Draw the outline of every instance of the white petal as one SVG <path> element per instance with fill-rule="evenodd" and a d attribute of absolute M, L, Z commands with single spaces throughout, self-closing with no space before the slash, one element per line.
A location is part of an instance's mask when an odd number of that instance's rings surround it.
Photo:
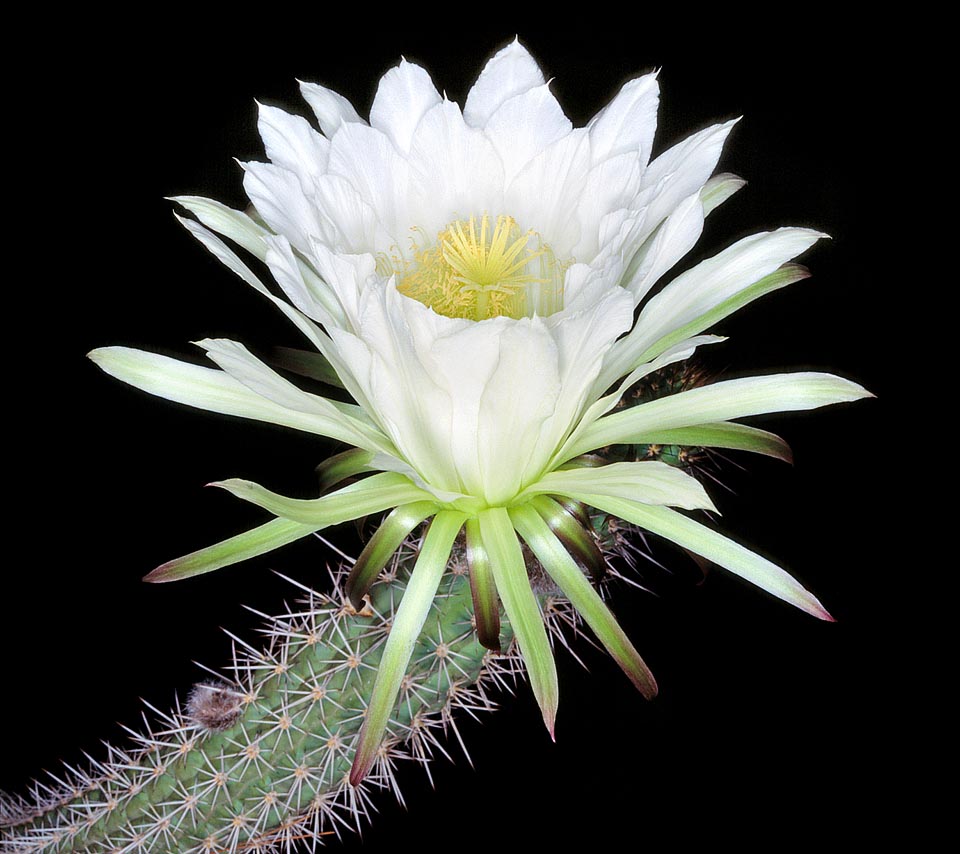
<path fill-rule="evenodd" d="M 577 214 L 580 224 L 580 240 L 572 251 L 573 257 L 588 263 L 597 253 L 601 244 L 601 224 L 611 212 L 625 210 L 637 194 L 642 176 L 642 163 L 635 152 L 628 152 L 604 160 L 590 169 L 581 196 L 577 204 Z"/>
<path fill-rule="evenodd" d="M 338 129 L 345 123 L 364 123 L 352 105 L 346 98 L 331 90 L 319 85 L 300 81 L 300 89 L 302 95 L 316 115 L 322 131 L 328 139 L 332 139 Z"/>
<path fill-rule="evenodd" d="M 301 390 L 253 355 L 243 344 L 226 339 L 205 339 L 194 343 L 204 349 L 211 360 L 232 377 L 260 396 L 286 409 L 335 418 L 338 412 L 347 424 L 362 432 L 370 429 L 369 419 L 361 408 L 353 404 L 334 403 L 324 398 Z"/>
<path fill-rule="evenodd" d="M 483 472 L 477 445 L 481 400 L 485 389 L 498 367 L 500 354 L 500 331 L 510 322 L 506 319 L 449 327 L 435 322 L 435 318 L 410 305 L 407 315 L 410 319 L 413 339 L 416 343 L 421 363 L 449 398 L 449 451 L 463 490 L 477 490 L 483 495 Z"/>
<path fill-rule="evenodd" d="M 722 173 L 712 177 L 703 187 L 700 194 L 704 210 L 704 216 L 708 215 L 748 183 L 742 178 L 732 173 Z"/>
<path fill-rule="evenodd" d="M 619 271 L 622 272 L 626 266 L 626 260 L 634 254 L 642 242 L 646 229 L 648 211 L 644 209 L 636 211 L 622 209 L 612 212 L 603 218 L 600 224 L 599 235 L 599 251 L 591 263 L 595 264 L 615 262 Z"/>
<path fill-rule="evenodd" d="M 546 467 L 553 454 L 574 427 L 588 404 L 590 391 L 601 369 L 605 355 L 619 336 L 629 328 L 633 319 L 633 306 L 629 294 L 619 287 L 612 287 L 586 308 L 576 313 L 565 312 L 546 320 L 557 349 L 557 369 L 560 379 L 560 389 L 552 416 L 544 426 L 539 442 L 524 468 L 524 481 L 529 482 L 539 476 Z"/>
<path fill-rule="evenodd" d="M 412 224 L 409 212 L 410 202 L 409 167 L 405 158 L 400 154 L 386 135 L 377 129 L 355 123 L 345 125 L 332 141 L 329 162 L 329 172 L 347 180 L 362 200 L 372 208 L 386 231 L 396 240 L 406 235 Z"/>
<path fill-rule="evenodd" d="M 525 48 L 516 40 L 501 50 L 489 60 L 466 98 L 464 117 L 468 124 L 474 127 L 483 127 L 496 110 L 508 99 L 525 91 L 543 84 L 545 79 L 537 63 Z"/>
<path fill-rule="evenodd" d="M 491 143 L 481 131 L 466 125 L 456 103 L 444 101 L 430 109 L 417 126 L 409 154 L 410 165 L 418 188 L 416 199 L 412 203 L 409 224 L 421 227 L 431 236 L 440 232 L 452 221 L 487 212 L 495 215 L 502 211 L 503 185 L 503 167 Z"/>
<path fill-rule="evenodd" d="M 492 505 L 508 501 L 523 487 L 523 471 L 538 448 L 543 426 L 553 414 L 562 389 L 562 382 L 558 370 L 559 354 L 554 340 L 540 319 L 535 316 L 505 325 L 499 338 L 500 352 L 497 369 L 485 387 L 481 398 L 477 439 L 484 498 Z"/>
<path fill-rule="evenodd" d="M 266 239 L 268 249 L 264 259 L 279 286 L 290 301 L 302 312 L 309 317 L 327 326 L 345 323 L 345 319 L 336 294 L 322 279 L 315 277 L 308 279 L 304 276 L 288 240 L 282 236 L 273 236 Z"/>
<path fill-rule="evenodd" d="M 328 174 L 320 177 L 315 181 L 313 200 L 321 216 L 328 224 L 327 234 L 332 236 L 324 242 L 335 251 L 352 254 L 388 252 L 393 242 L 393 238 L 382 225 L 374 207 L 364 200 L 350 182 L 338 175 Z"/>
<path fill-rule="evenodd" d="M 273 163 L 297 174 L 304 186 L 309 187 L 313 179 L 325 171 L 329 152 L 329 141 L 315 131 L 305 119 L 264 104 L 259 104 L 258 130 L 263 141 L 267 155 Z"/>
<path fill-rule="evenodd" d="M 399 295 L 391 283 L 384 288 L 368 288 L 361 294 L 359 327 L 362 337 L 341 329 L 331 329 L 330 333 L 340 354 L 371 406 L 370 412 L 387 435 L 397 442 L 402 455 L 426 482 L 436 488 L 453 492 L 463 492 L 449 453 L 450 432 L 450 397 L 425 367 L 404 313 L 404 301 L 411 311 L 421 311 L 437 319 L 436 324 L 468 325 L 468 321 L 452 321 L 448 318 L 439 318 L 422 305 Z"/>
<path fill-rule="evenodd" d="M 733 120 L 722 124 L 715 125 L 692 135 L 662 154 L 649 164 L 643 176 L 641 188 L 651 193 L 647 226 L 651 232 L 680 202 L 701 189 L 710 177 L 716 167 L 725 141 L 737 120 Z"/>
<path fill-rule="evenodd" d="M 577 455 L 569 450 L 578 445 L 580 436 L 600 418 L 617 406 L 624 394 L 641 379 L 669 365 L 688 359 L 699 347 L 721 342 L 727 339 L 717 336 L 702 335 L 689 338 L 670 347 L 653 360 L 637 367 L 625 376 L 626 371 L 610 372 L 609 367 L 610 357 L 616 350 L 617 344 L 609 351 L 603 367 L 587 397 L 592 401 L 563 445 L 551 461 L 551 469 Z M 607 394 L 603 394 L 617 379 L 621 380 L 617 388 Z"/>
<path fill-rule="evenodd" d="M 358 334 L 361 327 L 361 295 L 367 286 L 383 288 L 383 281 L 375 281 L 375 260 L 371 254 L 343 254 L 332 251 L 321 243 L 315 241 L 311 256 L 311 260 L 321 279 L 329 288 L 339 303 L 343 318 L 339 325 Z"/>
<path fill-rule="evenodd" d="M 565 316 L 574 314 L 597 305 L 607 292 L 619 287 L 619 270 L 616 264 L 594 266 L 580 263 L 576 263 L 567 269 L 564 281 L 564 309 L 546 319 L 549 326 L 558 322 Z"/>
<path fill-rule="evenodd" d="M 244 281 L 275 304 L 304 334 L 319 349 L 326 336 L 309 318 L 292 306 L 272 294 L 232 250 L 211 232 L 195 221 L 177 217 L 187 230 L 219 260 Z M 280 239 L 271 237 L 266 240 Z"/>
<path fill-rule="evenodd" d="M 547 147 L 571 132 L 572 125 L 546 83 L 510 98 L 500 106 L 485 125 L 484 132 L 493 144 L 504 165 L 505 183 L 509 183 L 526 164 Z"/>
<path fill-rule="evenodd" d="M 184 207 L 195 215 L 206 226 L 216 232 L 232 240 L 262 261 L 268 249 L 264 239 L 270 233 L 243 212 L 232 209 L 215 200 L 194 196 L 179 196 L 171 199 Z"/>
<path fill-rule="evenodd" d="M 579 240 L 580 226 L 577 216 L 577 204 L 586 182 L 590 156 L 589 140 L 585 131 L 579 128 L 550 146 L 525 166 L 508 188 L 505 198 L 506 208 L 523 228 L 533 228 L 552 248 L 559 259 L 569 258 L 573 247 Z"/>
<path fill-rule="evenodd" d="M 442 100 L 426 71 L 419 66 L 403 60 L 396 68 L 391 69 L 381 78 L 370 114 L 370 124 L 387 135 L 401 152 L 408 152 L 415 127 L 426 112 Z"/>
<path fill-rule="evenodd" d="M 324 323 L 328 334 L 315 342 L 315 346 L 333 367 L 345 388 L 367 413 L 373 416 L 377 411 L 355 374 L 356 366 L 344 356 L 335 333 L 341 328 L 352 327 L 359 322 L 355 320 L 357 296 L 362 287 L 362 279 L 372 268 L 372 259 L 354 256 L 337 257 L 325 249 L 320 255 L 323 263 L 317 263 L 318 252 L 314 253 L 315 262 L 325 278 L 321 279 L 294 256 L 290 245 L 280 236 L 270 239 L 266 261 L 274 277 L 287 296 L 302 312 Z"/>
<path fill-rule="evenodd" d="M 593 164 L 625 152 L 635 153 L 639 151 L 641 168 L 646 165 L 651 153 L 654 134 L 656 129 L 659 98 L 659 86 L 655 74 L 651 73 L 627 82 L 615 97 L 589 124 Z"/>
<path fill-rule="evenodd" d="M 304 193 L 303 186 L 295 173 L 273 164 L 251 162 L 244 164 L 244 189 L 259 214 L 273 231 L 284 236 L 300 251 L 304 251 L 310 246 L 312 237 L 324 235 L 331 237 L 320 217 L 317 208 Z"/>
<path fill-rule="evenodd" d="M 680 203 L 635 255 L 624 278 L 623 286 L 632 292 L 635 304 L 639 304 L 663 275 L 693 248 L 702 233 L 705 213 L 698 191 Z"/>

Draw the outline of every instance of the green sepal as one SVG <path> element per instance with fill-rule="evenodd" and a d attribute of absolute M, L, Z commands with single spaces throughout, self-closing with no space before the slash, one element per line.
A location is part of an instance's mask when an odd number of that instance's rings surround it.
<path fill-rule="evenodd" d="M 351 570 L 345 583 L 345 592 L 355 608 L 359 610 L 363 607 L 363 599 L 381 571 L 413 529 L 429 516 L 436 512 L 437 507 L 435 503 L 423 501 L 395 507 L 387 516 L 367 543 Z"/>
<path fill-rule="evenodd" d="M 530 502 L 554 535 L 581 565 L 586 568 L 594 580 L 599 581 L 603 576 L 604 558 L 592 532 L 592 525 L 588 529 L 565 507 L 559 502 L 547 496 L 538 496 Z"/>
<path fill-rule="evenodd" d="M 496 652 L 501 652 L 499 601 L 489 556 L 483 544 L 478 518 L 472 517 L 467 520 L 465 528 L 466 540 L 466 557 L 469 569 L 471 591 L 478 639 L 483 646 Z"/>
<path fill-rule="evenodd" d="M 213 545 L 168 562 L 158 567 L 145 576 L 143 580 L 152 583 L 175 581 L 209 572 L 252 558 L 293 542 L 317 531 L 319 526 L 299 523 L 284 519 L 275 519 L 261 526 Z"/>
<path fill-rule="evenodd" d="M 441 511 L 434 518 L 430 525 L 386 642 L 363 724 L 358 737 L 356 751 L 349 779 L 351 785 L 356 786 L 365 778 L 371 769 L 397 698 L 414 646 L 432 604 L 451 553 L 454 542 L 466 518 L 465 514 L 454 511 Z"/>
<path fill-rule="evenodd" d="M 539 607 L 531 587 L 523 554 L 507 510 L 499 506 L 482 511 L 478 516 L 481 540 L 488 555 L 496 587 L 518 642 L 530 679 L 531 687 L 541 710 L 546 727 L 553 739 L 559 697 L 558 682 L 555 661 Z"/>
<path fill-rule="evenodd" d="M 316 469 L 321 493 L 325 493 L 334 486 L 346 479 L 371 470 L 369 465 L 375 455 L 371 452 L 358 448 L 352 448 L 328 458 L 318 465 Z"/>
<path fill-rule="evenodd" d="M 637 436 L 635 444 L 715 448 L 747 451 L 775 458 L 789 463 L 793 463 L 793 455 L 789 445 L 780 437 L 770 432 L 734 422 L 726 421 L 696 425 L 689 427 L 660 430 L 654 428 Z"/>
<path fill-rule="evenodd" d="M 612 444 L 636 444 L 641 437 L 656 431 L 692 427 L 749 416 L 777 412 L 807 410 L 833 404 L 857 400 L 873 396 L 858 384 L 830 374 L 815 372 L 788 373 L 728 380 L 694 388 L 609 414 L 590 425 L 564 454 L 567 459 Z"/>
<path fill-rule="evenodd" d="M 614 616 L 572 557 L 536 510 L 528 504 L 515 506 L 510 511 L 510 519 L 542 565 L 577 611 L 585 620 L 600 641 L 645 698 L 650 699 L 657 695 L 657 685 L 653 675 L 619 625 Z"/>
<path fill-rule="evenodd" d="M 637 500 L 652 504 L 665 504 L 691 509 L 705 509 L 717 511 L 700 482 L 678 468 L 653 460 L 647 461 L 616 462 L 597 467 L 570 468 L 549 472 L 521 493 L 519 498 L 523 499 L 535 495 L 562 495 L 574 497 L 579 492 L 605 494 Z"/>
<path fill-rule="evenodd" d="M 660 536 L 724 568 L 788 603 L 820 619 L 832 621 L 832 617 L 817 598 L 788 573 L 768 560 L 719 533 L 667 507 L 652 506 L 607 496 L 580 494 L 575 497 L 594 507 Z"/>
<path fill-rule="evenodd" d="M 268 362 L 272 365 L 304 377 L 335 387 L 343 388 L 343 383 L 330 363 L 321 353 L 286 347 L 275 347 L 271 352 Z"/>
<path fill-rule="evenodd" d="M 414 485 L 406 476 L 391 471 L 374 475 L 317 499 L 294 499 L 276 494 L 253 482 L 239 479 L 235 479 L 209 484 L 225 489 L 235 496 L 261 507 L 279 517 L 311 525 L 316 529 L 341 523 L 408 503 L 424 500 L 433 501 L 433 497 L 427 492 Z"/>
<path fill-rule="evenodd" d="M 742 178 L 732 173 L 721 173 L 710 178 L 702 188 L 700 194 L 700 199 L 703 206 L 704 218 L 748 183 Z"/>
<path fill-rule="evenodd" d="M 672 346 L 705 330 L 754 301 L 772 292 L 809 277 L 810 273 L 804 266 L 794 263 L 787 263 L 748 287 L 745 288 L 689 322 L 665 335 L 647 348 L 636 361 L 637 365 L 651 360 Z"/>

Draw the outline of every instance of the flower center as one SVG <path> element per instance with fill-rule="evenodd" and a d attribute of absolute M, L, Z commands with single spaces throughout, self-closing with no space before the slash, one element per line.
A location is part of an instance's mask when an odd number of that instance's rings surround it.
<path fill-rule="evenodd" d="M 567 265 L 558 262 L 552 250 L 535 231 L 522 231 L 513 218 L 501 215 L 493 222 L 488 214 L 450 223 L 432 243 L 426 244 L 422 230 L 414 228 L 413 261 L 408 261 L 397 256 L 380 258 L 381 272 L 397 274 L 399 292 L 426 305 L 441 315 L 478 321 L 498 316 L 520 317 L 537 315 L 547 316 L 561 309 L 563 300 L 563 276 Z"/>

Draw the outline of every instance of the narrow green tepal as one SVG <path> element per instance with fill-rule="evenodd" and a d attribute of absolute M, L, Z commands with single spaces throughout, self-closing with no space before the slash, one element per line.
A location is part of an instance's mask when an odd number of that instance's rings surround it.
<path fill-rule="evenodd" d="M 520 544 L 507 510 L 503 508 L 489 508 L 478 515 L 481 540 L 488 555 L 497 590 L 517 638 L 533 691 L 541 710 L 545 726 L 553 739 L 559 696 L 557 670 L 541 612 L 531 586 Z"/>
<path fill-rule="evenodd" d="M 317 530 L 319 526 L 309 525 L 278 518 L 256 528 L 163 564 L 146 575 L 144 581 L 155 583 L 175 581 L 213 571 L 268 552 L 307 536 Z"/>
<path fill-rule="evenodd" d="M 479 640 L 484 646 L 497 652 L 501 650 L 500 641 L 500 623 L 499 602 L 489 555 L 484 547 L 480 531 L 479 520 L 475 517 L 467 520 L 465 527 L 466 556 L 469 569 L 475 621 Z"/>
<path fill-rule="evenodd" d="M 466 519 L 464 514 L 453 511 L 441 511 L 431 522 L 402 599 L 394 617 L 390 631 L 380 659 L 376 678 L 363 721 L 350 774 L 350 784 L 356 786 L 370 773 L 387 729 L 390 715 L 397 700 L 417 640 L 435 600 L 441 578 L 450 558 L 454 542 Z"/>
<path fill-rule="evenodd" d="M 399 506 L 390 512 L 369 540 L 356 561 L 346 580 L 345 591 L 354 607 L 360 610 L 363 606 L 362 600 L 377 577 L 411 532 L 425 519 L 437 511 L 436 505 L 431 502 L 416 502 Z"/>

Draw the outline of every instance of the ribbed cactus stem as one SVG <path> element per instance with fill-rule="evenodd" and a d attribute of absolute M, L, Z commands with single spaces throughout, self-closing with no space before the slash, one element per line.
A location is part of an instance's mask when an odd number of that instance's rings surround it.
<path fill-rule="evenodd" d="M 473 711 L 493 708 L 484 688 L 519 673 L 519 657 L 510 651 L 510 626 L 503 623 L 504 656 L 494 655 L 478 643 L 472 621 L 472 596 L 462 559 L 452 561 L 416 646 L 400 698 L 372 774 L 357 788 L 347 782 L 355 745 L 393 614 L 400 600 L 413 553 L 408 547 L 372 588 L 366 606 L 357 613 L 338 585 L 330 595 L 308 591 L 301 609 L 268 620 L 268 644 L 263 652 L 240 642 L 230 681 L 202 683 L 195 687 L 185 707 L 161 717 L 157 730 L 138 735 L 132 751 L 112 749 L 104 762 L 53 789 L 37 785 L 35 802 L 6 800 L 0 820 L 0 851 L 109 854 L 152 852 L 223 852 L 293 850 L 300 840 L 309 848 L 327 835 L 360 826 L 373 788 L 395 788 L 394 762 L 403 756 L 426 763 L 437 744 L 437 732 L 452 725 L 451 712 L 461 706 Z"/>

